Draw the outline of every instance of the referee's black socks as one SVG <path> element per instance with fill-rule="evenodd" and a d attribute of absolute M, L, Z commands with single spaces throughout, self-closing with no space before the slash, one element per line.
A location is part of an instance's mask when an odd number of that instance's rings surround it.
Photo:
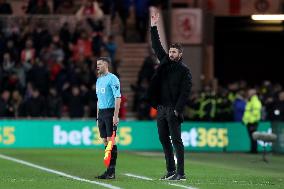
<path fill-rule="evenodd" d="M 111 157 L 109 169 L 110 172 L 115 173 L 115 169 L 117 157 L 117 145 L 113 145 L 113 147 L 111 153 Z"/>

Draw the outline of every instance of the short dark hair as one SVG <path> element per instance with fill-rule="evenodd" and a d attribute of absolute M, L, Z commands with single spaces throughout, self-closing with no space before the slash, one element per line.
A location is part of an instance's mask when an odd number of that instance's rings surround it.
<path fill-rule="evenodd" d="M 170 48 L 174 48 L 178 49 L 181 54 L 183 52 L 183 48 L 181 44 L 179 43 L 174 43 L 170 45 Z"/>
<path fill-rule="evenodd" d="M 108 63 L 109 65 L 111 63 L 111 59 L 108 57 L 100 57 L 96 60 L 99 61 L 100 61 L 100 60 Z"/>

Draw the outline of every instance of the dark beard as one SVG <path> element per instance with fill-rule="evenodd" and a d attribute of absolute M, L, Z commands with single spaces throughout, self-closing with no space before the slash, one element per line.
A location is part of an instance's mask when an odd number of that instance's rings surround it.
<path fill-rule="evenodd" d="M 169 57 L 171 61 L 178 62 L 180 59 L 180 57 L 173 58 L 173 59 L 170 57 Z"/>

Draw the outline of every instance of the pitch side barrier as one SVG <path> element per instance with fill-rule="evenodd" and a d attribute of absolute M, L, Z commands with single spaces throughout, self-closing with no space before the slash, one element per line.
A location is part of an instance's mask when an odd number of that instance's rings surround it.
<path fill-rule="evenodd" d="M 84 148 L 101 149 L 103 145 L 99 135 L 99 131 L 95 120 L 0 120 L 0 148 Z M 241 123 L 225 122 L 220 123 L 206 122 L 185 122 L 182 126 L 182 137 L 186 151 L 219 152 L 245 152 L 249 151 L 249 139 L 246 126 Z M 155 121 L 121 121 L 118 128 L 117 135 L 117 142 L 121 150 L 162 150 L 159 140 Z M 261 132 L 272 132 L 271 125 L 275 125 L 274 130 L 282 136 L 284 135 L 284 123 L 271 124 L 270 122 L 260 122 L 258 130 Z M 283 137 L 278 137 L 278 142 L 273 145 L 274 149 L 279 152 L 283 152 L 284 144 Z M 262 150 L 263 142 L 258 141 L 258 147 L 260 151 Z M 268 143 L 267 149 L 271 150 L 271 144 Z"/>

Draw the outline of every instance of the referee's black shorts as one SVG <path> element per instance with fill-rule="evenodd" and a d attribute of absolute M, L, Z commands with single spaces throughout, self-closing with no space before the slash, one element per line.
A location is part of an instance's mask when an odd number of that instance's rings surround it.
<path fill-rule="evenodd" d="M 114 108 L 108 108 L 106 109 L 99 109 L 98 118 L 98 125 L 100 133 L 100 137 L 103 138 L 111 137 L 113 132 L 113 124 Z"/>

